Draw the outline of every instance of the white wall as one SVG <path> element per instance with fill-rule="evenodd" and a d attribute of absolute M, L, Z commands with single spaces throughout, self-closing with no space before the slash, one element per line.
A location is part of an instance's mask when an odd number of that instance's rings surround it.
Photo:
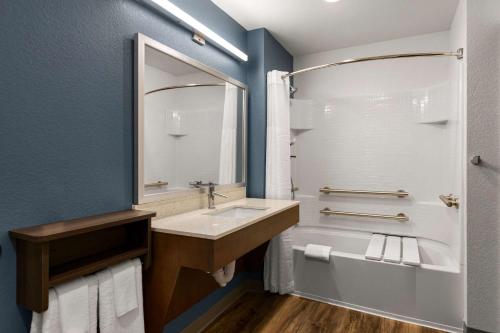
<path fill-rule="evenodd" d="M 467 94 L 467 126 L 467 148 L 468 156 L 480 155 L 485 162 L 479 167 L 467 164 L 467 175 L 468 200 L 467 209 L 467 326 L 490 332 L 500 332 L 500 155 L 500 0 L 468 0 L 467 5 L 467 56 L 468 71 Z"/>
<path fill-rule="evenodd" d="M 463 319 L 465 323 L 467 319 L 467 313 L 466 272 L 467 268 L 466 263 L 466 232 L 467 190 L 466 168 L 467 166 L 466 141 L 467 134 L 466 122 L 467 112 L 466 108 L 467 98 L 467 33 L 466 0 L 460 0 L 456 10 L 450 31 L 450 46 L 451 50 L 464 49 L 464 57 L 462 61 L 456 61 L 450 58 L 450 81 L 452 89 L 452 107 L 458 109 L 457 120 L 462 125 L 458 127 L 456 135 L 458 163 L 457 164 L 457 184 L 460 184 L 461 190 L 461 199 L 462 204 L 459 213 L 461 224 L 459 232 L 462 241 L 460 245 L 462 262 L 461 271 L 463 275 L 463 284 L 462 294 L 464 299 L 463 310 Z"/>
<path fill-rule="evenodd" d="M 292 166 L 295 185 L 300 188 L 299 197 L 303 202 L 301 209 L 301 225 L 312 225 L 410 235 L 429 238 L 449 245 L 456 259 L 460 261 L 461 228 L 457 210 L 445 207 L 438 199 L 438 195 L 452 193 L 460 195 L 458 143 L 460 123 L 458 108 L 450 99 L 457 97 L 452 92 L 453 87 L 450 83 L 451 73 L 450 58 L 390 60 L 350 65 L 312 72 L 295 77 L 294 84 L 299 90 L 295 98 L 313 100 L 316 106 L 314 114 L 314 130 L 296 132 L 297 140 L 293 150 L 297 156 Z M 294 65 L 296 69 L 357 57 L 396 53 L 439 51 L 450 51 L 450 32 L 442 32 L 302 56 L 294 59 Z M 410 193 L 410 199 L 384 199 L 318 195 L 318 189 L 325 185 L 351 189 L 392 190 L 404 189 Z M 408 223 L 320 216 L 319 210 L 327 206 L 333 209 L 360 212 L 388 214 L 404 213 L 411 217 Z M 422 109 L 432 116 L 439 114 L 439 119 L 444 114 L 448 122 L 444 124 L 419 124 Z"/>

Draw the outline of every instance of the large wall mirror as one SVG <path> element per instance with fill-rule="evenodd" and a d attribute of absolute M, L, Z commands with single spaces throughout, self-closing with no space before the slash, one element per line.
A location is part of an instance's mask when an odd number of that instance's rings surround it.
<path fill-rule="evenodd" d="M 136 196 L 135 200 L 137 204 L 155 201 L 183 192 L 199 190 L 193 186 L 193 182 L 212 182 L 222 186 L 244 186 L 246 174 L 246 127 L 247 87 L 242 83 L 227 76 L 156 41 L 141 34 L 136 35 L 136 107 L 135 132 L 136 142 L 135 159 Z"/>

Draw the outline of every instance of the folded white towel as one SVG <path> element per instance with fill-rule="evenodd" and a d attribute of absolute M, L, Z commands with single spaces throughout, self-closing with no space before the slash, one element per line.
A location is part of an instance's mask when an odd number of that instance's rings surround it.
<path fill-rule="evenodd" d="M 85 277 L 88 283 L 88 288 L 89 294 L 88 298 L 89 308 L 89 333 L 97 333 L 97 315 L 98 293 L 98 281 L 96 275 L 91 275 Z"/>
<path fill-rule="evenodd" d="M 329 262 L 331 247 L 327 246 L 312 244 L 307 244 L 305 250 L 305 257 L 312 258 L 320 260 L 327 262 Z"/>
<path fill-rule="evenodd" d="M 133 264 L 135 269 L 135 273 L 137 302 L 137 307 L 119 318 L 116 314 L 113 277 L 110 269 L 103 270 L 97 273 L 99 285 L 99 323 L 100 333 L 144 333 L 144 327 L 143 303 L 142 292 L 142 267 L 139 259 L 134 259 Z"/>
<path fill-rule="evenodd" d="M 382 258 L 382 256 L 384 248 L 386 236 L 381 234 L 373 234 L 365 254 L 365 258 L 367 259 L 380 261 Z"/>
<path fill-rule="evenodd" d="M 59 316 L 59 308 L 56 294 L 54 289 L 50 288 L 49 291 L 49 306 L 47 310 L 42 313 L 33 312 L 30 333 L 62 333 Z"/>
<path fill-rule="evenodd" d="M 52 287 L 49 291 L 49 306 L 47 310 L 42 313 L 33 312 L 30 333 L 58 333 L 75 332 L 73 331 L 64 331 L 61 324 L 61 312 L 62 310 L 58 300 L 58 296 L 55 289 Z M 97 291 L 97 277 L 94 275 L 83 278 L 88 284 L 88 312 L 89 316 L 87 320 L 88 322 L 88 333 L 97 333 L 97 300 L 98 296 Z M 76 332 L 82 332 L 79 328 Z"/>
<path fill-rule="evenodd" d="M 114 266 L 110 267 L 111 272 L 113 277 L 114 297 L 115 308 L 117 316 L 120 317 L 137 308 L 137 299 L 135 266 L 132 261 L 129 260 Z"/>
<path fill-rule="evenodd" d="M 403 243 L 403 263 L 407 265 L 418 266 L 420 266 L 421 260 L 420 262 L 420 257 L 418 245 L 417 240 L 416 238 L 404 237 L 402 241 Z"/>
<path fill-rule="evenodd" d="M 89 311 L 89 289 L 88 282 L 83 278 L 79 278 L 72 281 L 56 286 L 55 289 L 57 296 L 59 306 L 61 327 L 64 333 L 89 333 L 90 322 Z"/>
<path fill-rule="evenodd" d="M 384 258 L 383 260 L 387 262 L 398 263 L 400 263 L 401 259 L 401 238 L 396 236 L 388 236 L 386 241 L 386 245 L 385 249 Z"/>

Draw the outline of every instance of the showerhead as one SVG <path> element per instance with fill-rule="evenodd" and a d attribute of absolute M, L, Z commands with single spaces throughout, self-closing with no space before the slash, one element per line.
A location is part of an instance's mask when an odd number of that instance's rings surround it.
<path fill-rule="evenodd" d="M 290 86 L 290 97 L 293 98 L 295 93 L 298 91 L 298 88 L 296 88 L 291 85 Z"/>

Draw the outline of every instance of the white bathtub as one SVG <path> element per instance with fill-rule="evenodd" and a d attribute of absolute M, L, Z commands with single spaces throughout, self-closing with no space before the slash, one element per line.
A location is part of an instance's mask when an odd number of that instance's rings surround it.
<path fill-rule="evenodd" d="M 295 293 L 300 296 L 364 311 L 375 314 L 454 332 L 461 332 L 462 320 L 462 278 L 459 266 L 446 245 L 433 241 L 419 238 L 418 240 L 422 263 L 421 267 L 417 267 L 366 260 L 364 256 L 372 233 L 344 231 L 315 227 L 298 227 L 293 229 Z M 332 246 L 329 263 L 304 258 L 304 248 L 309 243 Z"/>

